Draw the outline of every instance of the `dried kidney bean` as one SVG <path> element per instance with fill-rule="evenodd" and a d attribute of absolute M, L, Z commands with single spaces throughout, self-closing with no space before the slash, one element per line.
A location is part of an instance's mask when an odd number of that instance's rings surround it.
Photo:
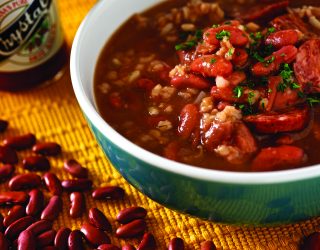
<path fill-rule="evenodd" d="M 33 223 L 35 219 L 31 216 L 26 216 L 24 217 L 23 217 L 14 222 L 8 227 L 7 228 L 5 232 L 5 236 L 10 240 L 14 240 L 17 239 L 17 238 L 21 232 L 25 230 L 27 227 Z"/>
<path fill-rule="evenodd" d="M 98 246 L 97 250 L 120 250 L 120 248 L 111 244 L 105 244 Z"/>
<path fill-rule="evenodd" d="M 146 222 L 142 219 L 138 219 L 136 220 L 135 220 L 119 227 L 116 231 L 116 236 L 117 236 L 121 238 L 127 238 L 134 237 L 143 233 L 146 229 Z"/>
<path fill-rule="evenodd" d="M 94 225 L 96 227 L 104 231 L 112 231 L 112 227 L 110 223 L 106 217 L 99 209 L 95 208 L 91 208 L 88 215 L 90 223 Z"/>
<path fill-rule="evenodd" d="M 15 170 L 15 167 L 13 165 L 9 164 L 6 164 L 0 167 L 0 182 L 4 182 L 5 181 L 11 177 Z"/>
<path fill-rule="evenodd" d="M 45 173 L 43 177 L 45 184 L 47 188 L 52 195 L 56 195 L 60 196 L 62 194 L 63 190 L 61 183 L 61 182 L 55 174 L 51 173 Z"/>
<path fill-rule="evenodd" d="M 137 207 L 132 207 L 126 208 L 122 210 L 117 214 L 116 218 L 120 223 L 125 224 L 132 221 L 136 219 L 142 219 L 147 215 L 147 211 L 143 207 L 135 206 Z"/>
<path fill-rule="evenodd" d="M 168 248 L 168 250 L 183 250 L 184 248 L 184 243 L 182 239 L 177 237 L 172 239 L 171 238 Z"/>
<path fill-rule="evenodd" d="M 54 221 L 58 216 L 61 211 L 62 211 L 62 207 L 63 205 L 61 197 L 57 196 L 54 196 L 50 198 L 49 202 L 41 214 L 41 219 L 46 220 Z"/>
<path fill-rule="evenodd" d="M 42 192 L 38 189 L 34 189 L 29 192 L 29 201 L 26 207 L 26 214 L 28 215 L 35 216 L 39 214 L 42 210 L 44 206 L 44 196 Z"/>
<path fill-rule="evenodd" d="M 71 232 L 72 231 L 68 228 L 61 228 L 57 231 L 54 242 L 54 246 L 56 247 L 60 250 L 68 250 L 68 239 Z"/>
<path fill-rule="evenodd" d="M 54 230 L 50 230 L 40 234 L 36 239 L 38 249 L 46 246 L 52 245 L 54 244 L 54 240 L 56 235 L 56 231 Z"/>
<path fill-rule="evenodd" d="M 30 171 L 47 171 L 51 168 L 49 160 L 43 156 L 30 156 L 23 159 L 22 164 L 24 168 Z"/>
<path fill-rule="evenodd" d="M 9 250 L 9 242 L 6 238 L 2 232 L 0 232 L 0 249 L 3 250 Z"/>
<path fill-rule="evenodd" d="M 0 119 L 0 133 L 4 132 L 6 130 L 8 126 L 8 122 L 4 120 Z"/>
<path fill-rule="evenodd" d="M 29 226 L 26 230 L 30 231 L 36 236 L 52 229 L 53 223 L 51 221 L 45 220 L 40 220 L 36 222 L 35 222 Z"/>
<path fill-rule="evenodd" d="M 21 232 L 18 238 L 17 244 L 18 246 L 18 250 L 32 250 L 36 249 L 36 241 L 35 236 L 32 234 L 33 233 L 27 230 L 25 230 Z"/>
<path fill-rule="evenodd" d="M 70 199 L 71 203 L 70 212 L 69 212 L 71 217 L 73 218 L 77 218 L 82 216 L 82 215 L 85 210 L 85 198 L 83 194 L 79 192 L 74 192 L 70 194 Z"/>
<path fill-rule="evenodd" d="M 201 243 L 201 250 L 216 250 L 216 247 L 212 241 L 205 241 Z"/>
<path fill-rule="evenodd" d="M 133 246 L 129 244 L 125 244 L 127 245 L 122 246 L 122 250 L 135 250 L 137 249 Z"/>
<path fill-rule="evenodd" d="M 25 209 L 23 206 L 19 205 L 15 205 L 15 206 L 11 208 L 8 212 L 8 214 L 3 220 L 3 225 L 6 227 L 10 226 L 12 223 L 25 216 L 26 216 Z"/>
<path fill-rule="evenodd" d="M 36 138 L 34 134 L 29 133 L 27 134 L 18 136 L 10 137 L 6 138 L 3 142 L 4 145 L 9 146 L 14 149 L 19 150 L 27 149 L 31 147 L 35 144 L 36 140 Z"/>
<path fill-rule="evenodd" d="M 18 162 L 18 157 L 16 152 L 15 151 L 15 150 L 8 146 L 0 146 L 0 162 L 1 162 L 5 164 L 17 164 Z"/>
<path fill-rule="evenodd" d="M 61 182 L 62 186 L 67 192 L 82 191 L 86 191 L 91 189 L 93 184 L 91 180 L 87 179 L 71 179 L 69 180 L 65 180 Z"/>
<path fill-rule="evenodd" d="M 104 187 L 101 187 L 93 191 L 92 196 L 94 199 L 99 200 L 105 199 L 110 200 L 114 200 L 121 199 L 124 197 L 125 193 L 124 189 L 120 188 L 122 187 L 114 186 L 108 186 Z"/>
<path fill-rule="evenodd" d="M 303 250 L 319 250 L 320 248 L 320 234 L 319 232 L 315 232 L 306 237 L 302 244 L 300 249 Z"/>
<path fill-rule="evenodd" d="M 64 169 L 70 174 L 74 177 L 81 178 L 87 178 L 88 176 L 88 169 L 82 166 L 80 163 L 73 159 L 71 159 L 64 162 Z"/>
<path fill-rule="evenodd" d="M 83 239 L 83 235 L 81 231 L 79 230 L 73 230 L 70 234 L 68 238 L 68 244 L 69 250 L 84 250 L 85 248 L 84 249 Z"/>
<path fill-rule="evenodd" d="M 32 188 L 36 188 L 40 186 L 42 184 L 41 179 L 41 178 L 39 175 L 31 173 L 27 173 L 29 174 L 23 174 L 17 175 L 10 179 L 9 184 L 8 184 L 10 189 L 16 191 Z"/>
<path fill-rule="evenodd" d="M 61 146 L 58 144 L 54 142 L 44 142 L 42 143 L 37 143 L 37 144 L 33 146 L 32 150 L 34 153 L 46 156 L 55 156 L 60 154 L 61 152 Z"/>
<path fill-rule="evenodd" d="M 109 244 L 110 242 L 110 240 L 108 236 L 101 230 L 88 223 L 84 223 L 81 228 L 81 232 L 82 232 L 85 238 L 88 242 L 96 247 L 103 244 Z"/>
<path fill-rule="evenodd" d="M 29 197 L 27 193 L 25 192 L 19 191 L 21 192 L 14 191 L 11 191 L 7 192 L 1 192 L 0 195 L 0 205 L 9 205 L 20 204 L 24 204 L 28 201 Z"/>
<path fill-rule="evenodd" d="M 154 236 L 150 233 L 145 233 L 143 236 L 143 237 L 137 249 L 138 250 L 152 250 L 156 249 L 156 242 Z"/>

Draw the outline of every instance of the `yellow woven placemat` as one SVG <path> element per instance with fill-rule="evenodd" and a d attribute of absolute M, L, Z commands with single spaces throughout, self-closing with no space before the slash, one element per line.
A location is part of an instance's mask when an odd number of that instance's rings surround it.
<path fill-rule="evenodd" d="M 170 238 L 179 237 L 183 238 L 188 249 L 199 249 L 200 243 L 205 240 L 212 240 L 219 249 L 297 249 L 303 236 L 319 230 L 320 218 L 313 219 L 302 223 L 270 228 L 252 228 L 228 226 L 203 221 L 171 211 L 145 197 L 128 184 L 110 164 L 100 149 L 92 135 L 83 117 L 72 90 L 70 77 L 68 71 L 61 80 L 49 86 L 22 93 L 8 93 L 0 92 L 0 118 L 7 119 L 10 123 L 10 129 L 4 134 L 0 134 L 0 140 L 9 135 L 15 135 L 32 132 L 37 135 L 38 140 L 59 142 L 63 149 L 63 155 L 57 158 L 50 158 L 52 169 L 61 179 L 71 178 L 62 169 L 63 160 L 72 158 L 76 159 L 90 170 L 90 176 L 96 187 L 105 184 L 118 185 L 126 189 L 126 198 L 122 201 L 115 201 L 97 202 L 92 200 L 88 193 L 86 200 L 87 208 L 96 207 L 102 210 L 110 220 L 115 230 L 117 224 L 114 219 L 118 211 L 128 206 L 137 205 L 145 207 L 148 211 L 147 219 L 148 229 L 155 236 L 159 249 L 166 249 Z M 74 0 L 70 1 L 58 0 L 59 6 L 68 45 L 71 46 L 75 33 L 81 21 L 96 1 L 90 0 Z M 80 219 L 71 219 L 68 214 L 69 210 L 69 196 L 63 194 L 64 209 L 55 225 L 56 229 L 61 226 L 67 226 L 73 229 L 80 228 L 81 224 L 87 219 L 87 214 Z M 112 242 L 118 246 L 122 245 L 124 241 L 112 236 Z M 139 241 L 134 239 L 128 241 L 137 246 Z M 22 157 L 28 152 L 23 152 L 18 154 Z M 23 172 L 18 165 L 17 172 Z M 1 190 L 6 189 L 5 185 L 1 185 Z M 6 209 L 1 209 L 2 214 L 6 213 Z"/>

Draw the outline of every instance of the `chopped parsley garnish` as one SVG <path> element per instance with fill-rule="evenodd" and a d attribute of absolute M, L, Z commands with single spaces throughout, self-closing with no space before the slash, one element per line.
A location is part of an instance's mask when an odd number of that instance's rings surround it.
<path fill-rule="evenodd" d="M 253 41 L 258 41 L 262 39 L 263 37 L 262 33 L 261 32 L 258 32 L 254 33 L 250 33 L 250 35 L 249 35 L 251 39 L 255 40 Z"/>
<path fill-rule="evenodd" d="M 273 27 L 269 27 L 271 28 L 268 28 L 268 33 L 271 34 L 269 33 L 273 33 L 277 30 Z"/>
<path fill-rule="evenodd" d="M 195 40 L 189 40 L 191 41 L 186 41 L 186 42 L 175 45 L 175 49 L 178 50 L 187 50 L 193 48 L 195 45 L 196 47 L 197 41 Z"/>
<path fill-rule="evenodd" d="M 299 89 L 301 86 L 298 84 L 294 82 L 290 85 L 291 90 L 292 89 Z"/>
<path fill-rule="evenodd" d="M 220 26 L 219 24 L 214 24 L 213 23 L 212 28 L 216 28 Z"/>
<path fill-rule="evenodd" d="M 269 87 L 267 92 L 269 93 L 272 93 L 272 89 L 270 88 Z"/>
<path fill-rule="evenodd" d="M 244 116 L 251 115 L 255 113 L 253 107 L 249 105 L 241 104 L 240 105 L 236 105 L 236 107 L 238 107 L 241 111 Z"/>
<path fill-rule="evenodd" d="M 298 91 L 298 97 L 301 98 L 305 98 L 306 96 L 305 95 L 302 91 Z"/>
<path fill-rule="evenodd" d="M 241 86 L 236 86 L 233 91 L 234 92 L 234 96 L 237 98 L 240 98 L 243 94 L 243 87 Z"/>
<path fill-rule="evenodd" d="M 311 97 L 308 97 L 307 100 L 310 106 L 313 106 L 313 104 L 316 104 L 320 103 L 320 99 Z"/>
<path fill-rule="evenodd" d="M 210 60 L 210 64 L 214 64 L 217 60 L 218 59 L 213 58 Z"/>
<path fill-rule="evenodd" d="M 283 69 L 280 73 L 281 76 L 283 80 L 277 87 L 277 90 L 283 92 L 284 92 L 287 87 L 295 86 L 299 86 L 297 85 L 293 85 L 293 72 L 290 67 L 289 64 L 283 64 Z"/>
<path fill-rule="evenodd" d="M 225 37 L 229 38 L 231 34 L 230 33 L 229 31 L 223 30 L 222 31 L 216 34 L 216 38 L 219 40 L 223 40 L 224 36 Z"/>
<path fill-rule="evenodd" d="M 270 65 L 271 63 L 275 61 L 275 57 L 273 55 L 270 59 L 266 60 L 265 60 L 264 64 L 266 67 Z"/>
<path fill-rule="evenodd" d="M 232 21 L 225 21 L 224 24 L 229 25 L 233 24 L 230 22 Z"/>
<path fill-rule="evenodd" d="M 254 100 L 253 98 L 255 97 L 255 93 L 251 91 L 251 92 L 248 93 L 248 101 L 250 105 L 252 105 Z"/>
<path fill-rule="evenodd" d="M 201 29 L 197 29 L 199 30 L 196 30 L 195 35 L 196 38 L 200 40 L 201 38 L 202 40 L 203 35 L 203 31 Z"/>
<path fill-rule="evenodd" d="M 258 54 L 258 52 L 255 52 L 253 55 L 254 58 L 260 62 L 265 62 L 265 59 Z"/>
<path fill-rule="evenodd" d="M 229 55 L 227 56 L 232 56 L 234 52 L 234 48 L 230 48 L 227 53 Z"/>
<path fill-rule="evenodd" d="M 278 92 L 284 92 L 287 87 L 288 87 L 286 83 L 283 81 L 282 82 L 278 84 L 277 89 Z"/>

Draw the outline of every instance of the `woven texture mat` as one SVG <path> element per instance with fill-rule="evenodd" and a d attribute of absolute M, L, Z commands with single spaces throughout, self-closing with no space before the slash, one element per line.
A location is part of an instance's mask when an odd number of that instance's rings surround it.
<path fill-rule="evenodd" d="M 148 211 L 147 219 L 148 229 L 155 236 L 159 249 L 166 249 L 170 238 L 179 237 L 183 238 L 188 249 L 200 249 L 200 243 L 205 240 L 212 240 L 219 249 L 297 249 L 303 236 L 319 229 L 320 218 L 307 221 L 298 224 L 269 228 L 252 228 L 228 226 L 207 222 L 180 214 L 167 209 L 145 197 L 128 184 L 110 164 L 97 144 L 90 131 L 83 117 L 72 90 L 69 73 L 67 72 L 61 80 L 49 86 L 22 93 L 11 94 L 0 92 L 0 117 L 10 122 L 10 127 L 4 135 L 0 135 L 0 139 L 8 135 L 16 135 L 31 132 L 35 133 L 39 141 L 55 141 L 61 144 L 63 151 L 63 156 L 50 158 L 52 169 L 61 179 L 71 178 L 62 169 L 63 160 L 74 158 L 89 169 L 91 178 L 96 187 L 105 184 L 118 185 L 126 189 L 126 198 L 122 201 L 114 201 L 98 202 L 94 201 L 87 194 L 86 203 L 87 209 L 94 207 L 101 209 L 107 216 L 115 229 L 119 225 L 115 221 L 115 217 L 118 211 L 126 207 L 136 205 L 145 207 Z M 75 33 L 80 23 L 95 1 L 91 0 L 58 0 L 64 29 L 69 47 L 71 46 Z M 70 219 L 69 214 L 69 196 L 63 194 L 64 209 L 54 227 L 68 226 L 73 229 L 80 228 L 81 224 L 88 218 L 86 214 L 80 219 Z M 118 246 L 123 245 L 124 241 L 112 236 L 112 242 Z M 138 246 L 138 239 L 126 241 Z M 29 152 L 23 152 L 18 155 L 22 157 Z M 1 185 L 1 190 L 6 189 L 5 185 Z M 19 166 L 17 172 L 23 172 Z M 1 212 L 5 214 L 6 210 L 2 208 Z"/>

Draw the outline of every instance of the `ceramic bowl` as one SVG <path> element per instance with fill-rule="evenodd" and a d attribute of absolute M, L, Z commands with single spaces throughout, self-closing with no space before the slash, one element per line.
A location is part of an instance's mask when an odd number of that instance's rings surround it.
<path fill-rule="evenodd" d="M 315 166 L 285 171 L 258 173 L 247 173 L 220 171 L 203 169 L 171 161 L 151 153 L 135 145 L 119 134 L 104 121 L 97 110 L 93 90 L 93 81 L 96 62 L 101 51 L 106 42 L 118 27 L 134 13 L 142 11 L 161 1 L 158 0 L 108 0 L 98 2 L 83 21 L 77 33 L 73 44 L 71 56 L 71 76 L 76 97 L 92 131 L 101 147 L 113 165 L 129 183 L 141 192 L 155 201 L 169 208 L 198 217 L 221 223 L 261 225 L 287 223 L 303 220 L 320 215 L 320 166 Z"/>

